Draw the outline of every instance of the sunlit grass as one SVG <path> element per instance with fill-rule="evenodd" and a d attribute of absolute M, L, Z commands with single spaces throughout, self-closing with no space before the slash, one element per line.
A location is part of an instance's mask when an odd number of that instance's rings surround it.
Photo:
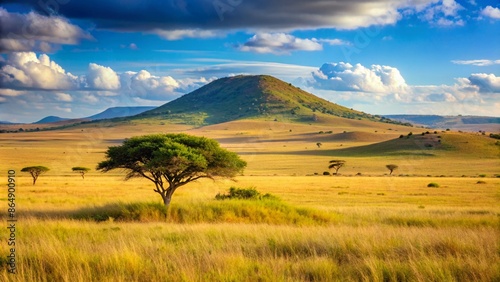
<path fill-rule="evenodd" d="M 495 176 L 498 171 L 498 158 L 474 158 L 476 136 L 449 135 L 443 142 L 457 142 L 459 149 L 467 150 L 466 158 L 449 149 L 433 157 L 417 155 L 383 156 L 348 156 L 339 176 L 323 176 L 333 149 L 366 145 L 373 141 L 395 138 L 409 128 L 383 124 L 374 129 L 371 123 L 352 129 L 351 120 L 338 120 L 333 124 L 292 124 L 270 121 L 248 121 L 190 129 L 186 126 L 162 125 L 160 121 L 111 127 L 86 127 L 64 131 L 0 135 L 1 170 L 16 169 L 16 198 L 18 221 L 16 244 L 18 275 L 8 275 L 6 262 L 7 244 L 0 244 L 0 281 L 500 281 L 500 222 L 500 179 Z M 169 211 L 165 210 L 150 181 L 142 179 L 123 180 L 124 173 L 119 170 L 104 174 L 91 170 L 84 179 L 70 169 L 74 166 L 94 167 L 104 156 L 105 149 L 131 136 L 155 132 L 185 132 L 219 139 L 224 147 L 240 153 L 249 163 L 244 175 L 232 180 L 204 180 L 181 187 L 175 194 Z M 232 200 L 216 201 L 215 196 L 233 187 L 253 187 L 263 194 L 269 193 L 281 199 L 266 201 Z M 52 169 L 33 186 L 30 176 L 20 172 L 20 168 L 29 165 L 45 165 Z M 345 140 L 333 135 L 352 130 L 364 132 L 349 134 L 354 140 Z M 395 162 L 399 167 L 392 177 L 384 166 Z M 0 194 L 0 207 L 7 208 L 7 193 Z M 495 153 L 486 139 L 477 146 Z M 431 182 L 439 183 L 439 188 L 426 187 Z M 8 230 L 4 227 L 0 233 L 4 239 Z M 323 143 L 322 149 L 315 146 L 318 139 Z M 334 130 L 332 135 L 317 133 Z M 5 212 L 0 219 L 5 222 Z"/>
<path fill-rule="evenodd" d="M 18 234 L 21 243 L 18 249 L 20 253 L 18 264 L 19 273 L 13 277 L 6 274 L 3 265 L 1 275 L 3 281 L 208 281 L 311 281 L 383 281 L 493 281 L 498 278 L 498 226 L 473 228 L 461 227 L 401 227 L 381 225 L 363 226 L 318 226 L 311 228 L 255 224 L 199 224 L 121 223 L 111 222 L 99 223 L 65 220 L 52 220 L 24 219 L 22 230 Z"/>

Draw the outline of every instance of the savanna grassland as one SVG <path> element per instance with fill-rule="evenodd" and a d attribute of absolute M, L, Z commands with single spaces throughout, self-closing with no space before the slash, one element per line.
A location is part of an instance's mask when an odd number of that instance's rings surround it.
<path fill-rule="evenodd" d="M 100 123 L 61 130 L 10 134 L 0 134 L 1 182 L 6 185 L 8 169 L 16 170 L 16 201 L 18 218 L 16 236 L 17 274 L 9 274 L 6 255 L 10 249 L 5 238 L 0 245 L 0 280 L 5 281 L 500 281 L 500 208 L 499 147 L 493 139 L 477 134 L 427 130 L 395 125 L 331 117 L 312 124 L 248 120 L 195 128 L 187 125 L 172 125 L 155 119 L 129 122 L 116 126 Z M 108 146 L 119 145 L 127 137 L 160 132 L 180 132 L 217 139 L 223 147 L 238 153 L 249 164 L 244 173 L 233 180 L 205 180 L 190 184 L 177 190 L 169 211 L 164 209 L 150 182 L 141 178 L 123 181 L 124 174 L 121 170 L 103 174 L 94 170 Z M 230 187 L 253 188 L 276 197 L 259 200 L 215 200 L 215 195 L 226 192 Z M 19 170 L 28 165 L 43 165 L 52 169 L 32 185 L 32 178 Z M 336 176 L 322 176 L 332 158 L 347 161 Z M 2 221 L 6 224 L 7 192 L 5 188 L 0 197 Z M 92 168 L 83 178 L 70 170 L 74 165 Z M 385 164 L 398 164 L 398 169 L 390 176 Z M 0 235 L 7 239 L 8 230 L 3 228 Z M 429 183 L 437 183 L 440 187 L 427 187 Z"/>

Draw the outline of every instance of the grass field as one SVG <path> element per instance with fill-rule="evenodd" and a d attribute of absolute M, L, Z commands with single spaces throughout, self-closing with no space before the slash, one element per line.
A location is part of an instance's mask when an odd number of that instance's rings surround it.
<path fill-rule="evenodd" d="M 498 147 L 492 139 L 474 134 L 439 132 L 442 141 L 431 149 L 421 145 L 438 139 L 436 134 L 423 136 L 414 128 L 365 122 L 350 124 L 350 120 L 337 119 L 335 124 L 289 124 L 270 121 L 247 121 L 195 128 L 152 121 L 115 127 L 87 127 L 64 130 L 0 135 L 1 183 L 7 183 L 7 170 L 15 168 L 17 181 L 16 200 L 18 220 L 16 234 L 17 274 L 8 274 L 7 255 L 10 250 L 5 239 L 0 244 L 0 281 L 500 281 L 500 188 Z M 142 179 L 123 180 L 123 172 L 115 171 L 106 174 L 90 171 L 84 179 L 70 169 L 74 166 L 94 167 L 102 159 L 107 146 L 117 145 L 130 136 L 166 131 L 183 132 L 215 138 L 225 147 L 240 154 L 249 164 L 244 174 L 232 180 L 200 181 L 181 188 L 174 196 L 170 212 L 162 210 L 160 197 L 152 191 L 152 183 Z M 240 200 L 216 201 L 214 196 L 233 187 L 255 187 L 260 193 L 270 193 L 280 199 L 262 201 Z M 30 176 L 19 171 L 27 165 L 44 165 L 52 169 L 32 186 Z M 340 157 L 348 162 L 338 176 L 323 176 L 329 160 Z M 400 166 L 391 177 L 384 166 L 394 162 Z M 7 210 L 7 193 L 0 194 L 1 210 Z M 415 137 L 401 140 L 397 137 L 411 131 Z M 1 238 L 8 238 L 8 229 L 2 228 Z M 426 187 L 432 182 L 440 184 L 438 188 Z M 1 212 L 2 221 L 6 224 L 6 212 Z"/>

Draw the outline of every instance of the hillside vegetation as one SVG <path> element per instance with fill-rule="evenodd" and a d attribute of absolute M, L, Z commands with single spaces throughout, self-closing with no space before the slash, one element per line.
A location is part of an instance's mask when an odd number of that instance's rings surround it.
<path fill-rule="evenodd" d="M 343 107 L 320 98 L 271 76 L 259 75 L 257 76 L 238 76 L 219 79 L 177 99 L 155 109 L 134 117 L 134 119 L 148 118 L 167 119 L 172 121 L 200 125 L 213 124 L 248 118 L 261 118 L 307 122 L 316 121 L 321 115 L 328 115 L 356 119 L 372 120 L 389 122 L 390 120 Z"/>

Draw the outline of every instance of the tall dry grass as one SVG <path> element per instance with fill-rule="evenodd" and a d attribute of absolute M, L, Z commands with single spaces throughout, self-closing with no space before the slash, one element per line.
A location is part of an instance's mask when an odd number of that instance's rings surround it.
<path fill-rule="evenodd" d="M 499 257 L 498 226 L 468 227 L 438 227 L 373 225 L 363 226 L 340 225 L 305 227 L 289 225 L 243 224 L 186 224 L 93 222 L 69 220 L 42 220 L 31 218 L 23 220 L 18 236 L 19 244 L 18 275 L 6 274 L 4 258 L 0 274 L 1 281 L 496 281 L 499 277 Z M 0 251 L 6 251 L 3 244 Z"/>

